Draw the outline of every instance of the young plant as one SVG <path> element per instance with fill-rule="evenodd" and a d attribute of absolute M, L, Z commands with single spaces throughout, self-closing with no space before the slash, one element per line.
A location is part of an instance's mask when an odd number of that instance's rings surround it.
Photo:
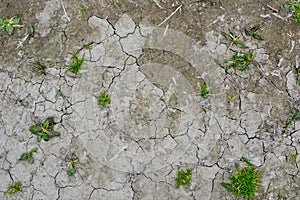
<path fill-rule="evenodd" d="M 294 122 L 300 119 L 300 115 L 298 111 L 294 109 L 293 109 L 290 111 L 292 115 L 287 120 L 286 118 L 285 125 L 287 127 L 293 124 L 293 122 Z"/>
<path fill-rule="evenodd" d="M 300 68 L 298 67 L 297 69 L 294 65 L 292 68 L 292 72 L 295 74 L 296 80 L 298 85 L 300 85 Z"/>
<path fill-rule="evenodd" d="M 83 47 L 83 49 L 91 50 L 92 48 L 93 47 L 89 44 L 84 44 Z"/>
<path fill-rule="evenodd" d="M 98 98 L 98 103 L 101 107 L 103 110 L 106 106 L 107 105 L 111 103 L 110 95 L 105 93 L 106 92 L 101 92 Z"/>
<path fill-rule="evenodd" d="M 230 62 L 228 63 L 230 64 L 225 67 L 225 72 L 229 72 L 227 71 L 231 68 L 233 68 L 235 72 L 237 68 L 238 69 L 241 71 L 247 71 L 250 69 L 250 65 L 252 64 L 257 67 L 259 67 L 259 63 L 258 62 L 254 60 L 255 56 L 255 53 L 251 50 L 248 51 L 250 52 L 243 54 L 238 54 L 236 51 L 230 60 L 225 60 L 225 64 L 226 63 Z"/>
<path fill-rule="evenodd" d="M 11 36 L 13 34 L 14 28 L 19 28 L 24 26 L 19 24 L 20 22 L 20 18 L 18 17 L 13 17 L 9 19 L 4 19 L 0 18 L 0 30 L 4 30 L 5 31 Z"/>
<path fill-rule="evenodd" d="M 36 152 L 37 152 L 38 148 L 34 148 L 32 149 L 28 152 L 22 154 L 19 159 L 21 161 L 26 160 L 29 162 L 27 163 L 33 164 L 34 162 L 33 153 Z"/>
<path fill-rule="evenodd" d="M 294 122 L 300 119 L 300 115 L 299 112 L 294 109 L 292 110 L 291 111 L 292 115 L 292 119 Z"/>
<path fill-rule="evenodd" d="M 199 94 L 202 98 L 207 99 L 211 93 L 213 92 L 209 91 L 207 82 L 205 81 L 204 81 L 200 83 L 200 92 Z"/>
<path fill-rule="evenodd" d="M 75 163 L 79 162 L 79 158 L 77 158 L 75 159 L 70 161 L 69 163 L 68 174 L 69 176 L 73 176 L 76 172 Z"/>
<path fill-rule="evenodd" d="M 284 6 L 287 9 L 292 12 L 293 12 L 294 17 L 296 20 L 296 21 L 300 23 L 300 0 L 296 0 L 298 1 L 290 1 L 285 3 Z"/>
<path fill-rule="evenodd" d="M 177 178 L 175 179 L 176 185 L 176 189 L 177 189 L 181 186 L 190 186 L 192 179 L 192 171 L 193 170 L 189 169 L 186 171 L 182 170 L 177 172 Z"/>
<path fill-rule="evenodd" d="M 292 161 L 296 163 L 297 159 L 297 154 L 291 154 L 291 156 L 290 156 Z"/>
<path fill-rule="evenodd" d="M 31 24 L 29 27 L 29 36 L 32 36 L 33 38 L 35 31 L 35 30 L 33 26 Z"/>
<path fill-rule="evenodd" d="M 67 99 L 65 95 L 62 93 L 60 89 L 58 89 L 57 91 L 56 89 L 56 94 L 60 97 L 65 101 Z"/>
<path fill-rule="evenodd" d="M 51 118 L 47 118 L 43 124 L 41 124 L 35 125 L 30 127 L 29 129 L 33 134 L 37 135 L 37 141 L 40 142 L 41 142 L 43 138 L 43 140 L 47 141 L 52 138 L 60 135 L 61 134 L 57 132 L 52 130 L 54 123 L 53 119 Z"/>
<path fill-rule="evenodd" d="M 287 118 L 284 123 L 284 124 L 286 128 L 294 123 L 293 122 L 290 118 Z"/>
<path fill-rule="evenodd" d="M 294 109 L 293 109 L 289 112 L 291 112 L 291 117 L 287 118 L 284 122 L 283 130 L 282 133 L 285 134 L 289 134 L 290 132 L 289 127 L 293 125 L 295 122 L 296 121 L 300 119 L 300 115 L 298 111 Z"/>
<path fill-rule="evenodd" d="M 79 58 L 78 57 L 78 53 L 74 53 L 72 59 L 71 58 L 71 63 L 66 69 L 66 71 L 69 71 L 77 75 L 77 73 L 78 75 L 80 71 L 83 63 L 85 60 L 84 56 L 83 55 L 81 59 Z"/>
<path fill-rule="evenodd" d="M 20 182 L 16 182 L 14 185 L 10 185 L 9 184 L 7 193 L 10 197 L 11 196 L 18 192 L 22 192 L 22 186 Z"/>
<path fill-rule="evenodd" d="M 254 199 L 255 197 L 255 193 L 260 186 L 261 180 L 261 175 L 259 171 L 258 173 L 256 166 L 251 163 L 247 158 L 243 157 L 242 156 L 241 160 L 247 163 L 248 166 L 244 167 L 240 167 L 237 162 L 235 166 L 235 167 L 237 171 L 236 171 L 230 179 L 230 183 L 222 183 L 220 184 L 228 190 L 228 191 L 233 193 L 236 199 L 237 200 L 241 197 L 242 197 L 246 199 Z"/>
<path fill-rule="evenodd" d="M 256 39 L 261 41 L 264 40 L 258 33 L 260 26 L 260 24 L 258 24 L 254 26 L 249 28 L 250 29 L 246 29 L 245 27 L 245 32 L 247 36 L 251 36 Z"/>
<path fill-rule="evenodd" d="M 235 100 L 238 96 L 236 95 L 232 95 L 229 97 L 229 101 L 231 101 L 231 102 Z"/>
<path fill-rule="evenodd" d="M 236 34 L 232 28 L 229 29 L 229 34 L 224 32 L 221 32 L 222 35 L 229 41 L 230 41 L 230 44 L 229 44 L 227 49 L 229 50 L 233 45 L 237 45 L 236 46 L 243 49 L 248 48 L 248 46 L 246 46 L 242 40 L 239 40 L 239 39 L 241 36 L 241 34 Z"/>
<path fill-rule="evenodd" d="M 88 8 L 89 7 L 87 7 L 83 4 L 81 4 L 81 14 L 84 15 Z"/>
<path fill-rule="evenodd" d="M 44 65 L 38 60 L 37 59 L 34 63 L 37 67 L 37 72 L 42 75 L 47 75 L 46 69 L 48 68 Z"/>

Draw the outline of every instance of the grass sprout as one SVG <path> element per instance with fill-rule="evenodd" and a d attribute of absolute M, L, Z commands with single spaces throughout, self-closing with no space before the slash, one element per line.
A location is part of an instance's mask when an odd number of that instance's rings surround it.
<path fill-rule="evenodd" d="M 101 92 L 99 96 L 98 97 L 98 103 L 101 107 L 103 110 L 106 106 L 107 105 L 111 103 L 110 95 L 105 93 L 106 92 Z"/>
<path fill-rule="evenodd" d="M 291 112 L 291 117 L 287 118 L 285 122 L 285 126 L 287 127 L 291 125 L 296 121 L 300 119 L 300 115 L 298 111 L 294 109 L 293 109 L 289 112 Z"/>
<path fill-rule="evenodd" d="M 8 188 L 7 194 L 10 196 L 14 195 L 15 193 L 22 192 L 22 185 L 21 183 L 17 181 L 14 185 L 9 185 Z"/>
<path fill-rule="evenodd" d="M 88 7 L 83 4 L 81 4 L 81 9 L 80 10 L 82 15 L 84 15 L 86 12 L 88 8 Z"/>
<path fill-rule="evenodd" d="M 298 67 L 297 69 L 296 66 L 294 66 L 292 67 L 292 71 L 295 75 L 296 79 L 298 85 L 300 85 L 300 68 Z"/>
<path fill-rule="evenodd" d="M 221 185 L 235 196 L 236 200 L 237 200 L 241 197 L 245 198 L 246 199 L 253 199 L 255 198 L 255 194 L 257 190 L 260 185 L 262 176 L 261 175 L 259 171 L 258 173 L 256 166 L 251 163 L 247 158 L 243 157 L 242 156 L 241 160 L 247 163 L 248 166 L 244 167 L 240 167 L 236 162 L 235 169 L 236 167 L 236 172 L 234 172 L 232 177 L 230 179 L 230 183 L 221 183 Z"/>
<path fill-rule="evenodd" d="M 245 32 L 247 36 L 251 36 L 256 39 L 260 41 L 265 40 L 262 38 L 263 37 L 259 35 L 258 32 L 260 28 L 260 24 L 258 24 L 254 26 L 249 28 L 250 29 L 245 28 Z"/>
<path fill-rule="evenodd" d="M 83 58 L 79 58 L 77 53 L 74 53 L 72 59 L 71 58 L 71 63 L 66 69 L 66 71 L 69 71 L 77 75 L 77 73 L 78 75 L 80 71 L 83 63 L 85 60 L 84 56 L 81 57 Z"/>
<path fill-rule="evenodd" d="M 43 75 L 47 75 L 46 69 L 48 68 L 44 65 L 38 60 L 37 59 L 34 63 L 37 67 L 37 71 L 38 73 Z"/>
<path fill-rule="evenodd" d="M 64 95 L 60 89 L 57 89 L 56 92 L 57 95 L 64 100 L 66 100 L 67 99 L 65 95 Z"/>
<path fill-rule="evenodd" d="M 176 185 L 176 189 L 177 189 L 181 186 L 190 186 L 192 179 L 192 171 L 193 170 L 189 169 L 186 171 L 182 170 L 178 171 L 177 176 L 176 180 L 175 178 Z"/>
<path fill-rule="evenodd" d="M 250 69 L 250 65 L 253 64 L 253 65 L 258 67 L 260 66 L 258 62 L 254 60 L 255 56 L 255 53 L 251 50 L 248 51 L 250 52 L 243 54 L 238 54 L 236 51 L 230 60 L 225 60 L 225 63 L 230 63 L 225 67 L 225 71 L 228 72 L 229 69 L 232 68 L 233 68 L 235 72 L 237 69 L 241 71 L 247 71 Z"/>
<path fill-rule="evenodd" d="M 208 85 L 206 81 L 202 81 L 201 83 L 200 81 L 200 92 L 199 94 L 202 98 L 207 99 L 212 92 L 208 89 Z"/>
<path fill-rule="evenodd" d="M 83 49 L 91 50 L 92 48 L 93 47 L 89 44 L 84 44 L 83 47 Z"/>
<path fill-rule="evenodd" d="M 296 163 L 297 159 L 297 154 L 293 154 L 290 156 L 292 161 L 295 163 Z"/>
<path fill-rule="evenodd" d="M 245 49 L 249 47 L 245 45 L 243 41 L 239 39 L 241 36 L 241 34 L 236 34 L 234 30 L 231 27 L 229 30 L 229 33 L 221 32 L 222 35 L 229 41 L 230 41 L 230 45 L 229 43 L 227 50 L 231 49 L 233 45 L 235 45 L 240 48 Z"/>
<path fill-rule="evenodd" d="M 31 24 L 29 27 L 29 34 L 30 36 L 34 36 L 35 30 L 33 26 Z"/>

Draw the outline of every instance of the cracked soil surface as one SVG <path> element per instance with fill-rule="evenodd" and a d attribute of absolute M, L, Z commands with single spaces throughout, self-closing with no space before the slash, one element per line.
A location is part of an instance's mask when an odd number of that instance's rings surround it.
<path fill-rule="evenodd" d="M 300 91 L 291 67 L 300 63 L 300 24 L 291 18 L 284 19 L 289 14 L 283 7 L 284 1 L 251 0 L 229 1 L 204 0 L 200 1 L 182 0 L 115 0 L 87 1 L 55 0 L 39 1 L 35 0 L 19 1 L 0 0 L 0 17 L 20 16 L 23 28 L 15 30 L 10 38 L 5 31 L 0 31 L 0 111 L 0 199 L 48 200 L 99 200 L 116 200 L 185 199 L 206 200 L 235 199 L 221 184 L 227 182 L 241 156 L 246 157 L 262 171 L 262 190 L 255 199 L 277 199 L 300 200 L 300 120 L 285 129 L 284 124 L 292 109 L 300 110 Z M 231 28 L 238 32 L 254 24 L 261 24 L 260 33 L 265 41 L 259 41 L 242 34 L 243 41 L 256 53 L 256 61 L 260 63 L 260 67 L 251 66 L 248 72 L 225 72 L 226 60 L 232 56 L 232 51 L 227 50 L 228 43 L 220 33 Z M 52 116 L 55 122 L 54 130 L 60 132 L 60 136 L 47 141 L 37 142 L 36 136 L 29 131 L 30 126 L 42 122 Z M 192 186 L 175 189 L 175 178 L 179 169 L 192 169 Z M 65 70 L 74 52 L 78 52 L 85 60 L 79 76 L 75 76 Z M 20 155 L 37 146 L 34 164 L 18 161 Z M 19 180 L 23 186 L 23 192 L 7 197 L 7 186 Z M 100 92 L 111 94 L 111 102 L 103 111 L 97 101 Z M 206 100 L 199 96 L 200 86 L 205 80 L 212 92 Z M 74 176 L 68 176 L 68 162 L 75 157 L 79 158 Z M 34 63 L 37 59 L 47 66 L 46 75 L 39 74 Z M 25 38 L 30 24 L 35 28 L 35 35 Z M 58 88 L 66 96 L 65 100 L 57 94 Z M 91 48 L 82 48 L 87 44 Z"/>

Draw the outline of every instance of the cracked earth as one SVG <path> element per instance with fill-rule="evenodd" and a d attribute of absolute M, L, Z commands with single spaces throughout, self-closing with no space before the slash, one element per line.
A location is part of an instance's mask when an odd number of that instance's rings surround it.
<path fill-rule="evenodd" d="M 284 121 L 289 117 L 291 109 L 300 109 L 299 85 L 289 67 L 300 63 L 300 27 L 294 20 L 277 17 L 288 15 L 287 11 L 281 9 L 276 13 L 266 5 L 279 8 L 285 1 L 253 1 L 249 0 L 233 1 L 169 1 L 165 0 L 147 1 L 113 0 L 72 2 L 68 0 L 14 2 L 4 0 L 0 2 L 1 17 L 20 16 L 25 28 L 15 30 L 10 38 L 3 30 L 0 34 L 1 51 L 0 70 L 0 110 L 0 199 L 50 200 L 105 199 L 119 200 L 130 199 L 185 199 L 208 200 L 231 199 L 235 198 L 221 186 L 221 182 L 227 182 L 234 169 L 235 164 L 242 156 L 246 157 L 261 170 L 263 191 L 257 195 L 257 199 L 283 199 L 300 200 L 299 154 L 300 150 L 300 122 L 296 121 L 289 129 L 288 134 L 284 133 Z M 239 30 L 257 23 L 262 24 L 261 34 L 265 40 L 260 42 L 243 35 L 246 45 L 255 51 L 260 67 L 252 67 L 248 72 L 224 73 L 224 60 L 230 58 L 232 52 L 226 50 L 228 44 L 220 33 L 232 27 Z M 60 136 L 38 143 L 35 136 L 28 130 L 31 126 L 42 122 L 52 116 L 55 122 L 54 130 L 60 132 Z M 86 58 L 79 76 L 64 71 L 75 51 Z M 192 169 L 192 186 L 175 189 L 175 178 L 179 169 Z M 10 197 L 6 194 L 7 186 L 19 180 L 23 186 L 23 192 Z M 37 146 L 34 164 L 18 161 L 20 155 Z M 103 111 L 96 101 L 101 91 L 111 95 L 111 102 Z M 212 93 L 206 100 L 199 96 L 201 81 L 207 81 Z M 79 158 L 74 176 L 68 176 L 68 162 L 75 157 Z M 47 66 L 46 75 L 39 75 L 33 65 L 37 59 Z M 35 27 L 35 36 L 24 40 L 29 24 Z M 66 99 L 61 98 L 57 93 L 58 88 L 65 95 Z M 83 48 L 85 44 L 91 45 L 89 49 Z"/>

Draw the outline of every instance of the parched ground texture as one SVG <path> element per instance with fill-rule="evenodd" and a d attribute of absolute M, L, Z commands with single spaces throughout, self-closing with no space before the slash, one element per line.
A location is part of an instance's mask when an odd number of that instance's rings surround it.
<path fill-rule="evenodd" d="M 300 66 L 300 26 L 283 7 L 284 1 L 253 0 L 227 1 L 204 0 L 200 1 L 182 0 L 98 0 L 83 1 L 59 0 L 39 1 L 35 0 L 19 1 L 0 0 L 1 19 L 19 15 L 24 28 L 16 29 L 11 37 L 2 30 L 0 34 L 0 103 L 0 199 L 65 200 L 105 199 L 118 200 L 179 199 L 214 200 L 235 198 L 220 185 L 228 180 L 234 170 L 235 163 L 243 156 L 255 164 L 262 174 L 262 189 L 255 199 L 279 199 L 300 200 L 299 156 L 300 148 L 300 124 L 298 120 L 286 129 L 283 124 L 291 116 L 290 109 L 300 110 L 299 86 L 290 66 Z M 255 53 L 260 67 L 251 66 L 248 72 L 232 71 L 226 73 L 224 60 L 229 59 L 234 53 L 226 48 L 229 43 L 220 33 L 232 28 L 240 34 L 245 27 L 261 24 L 260 33 L 265 41 L 259 41 L 242 34 L 241 38 Z M 29 132 L 29 126 L 42 122 L 49 117 L 53 117 L 55 122 L 54 130 L 62 134 L 58 137 L 38 143 L 36 136 Z M 176 189 L 174 180 L 181 169 L 192 169 L 192 186 Z M 75 76 L 66 69 L 74 52 L 86 58 L 79 76 Z M 34 147 L 38 147 L 34 164 L 18 161 L 20 155 Z M 111 95 L 111 102 L 103 111 L 96 100 L 101 91 Z M 23 186 L 23 192 L 7 197 L 7 186 L 19 181 Z M 199 96 L 200 84 L 206 81 L 212 94 L 206 100 Z M 74 176 L 68 176 L 68 161 L 79 157 Z M 38 74 L 35 63 L 37 59 L 47 67 L 45 75 Z M 26 37 L 30 24 L 35 28 L 34 36 Z M 57 93 L 58 88 L 67 98 L 61 98 Z M 87 44 L 92 48 L 82 48 Z"/>

